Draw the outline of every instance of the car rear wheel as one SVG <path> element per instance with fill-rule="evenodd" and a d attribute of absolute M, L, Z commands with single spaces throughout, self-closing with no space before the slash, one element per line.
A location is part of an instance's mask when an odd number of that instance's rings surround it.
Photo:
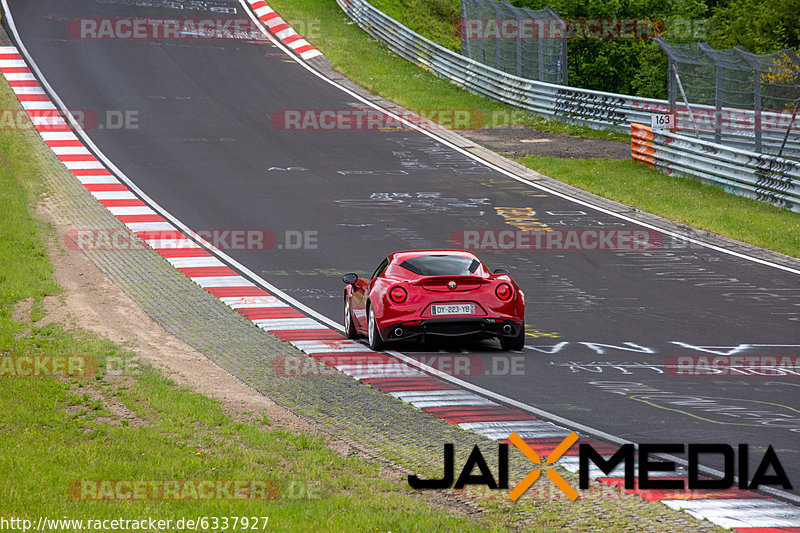
<path fill-rule="evenodd" d="M 375 318 L 374 311 L 370 305 L 368 312 L 368 342 L 370 348 L 376 351 L 382 349 L 384 343 L 380 335 Z"/>
<path fill-rule="evenodd" d="M 350 339 L 355 339 L 359 336 L 355 326 L 353 318 L 349 299 L 345 293 L 344 302 L 344 324 L 346 337 Z"/>
<path fill-rule="evenodd" d="M 500 337 L 500 342 L 502 350 L 507 350 L 520 351 L 524 348 L 525 340 L 525 328 L 523 323 L 520 329 L 518 334 L 512 337 Z"/>

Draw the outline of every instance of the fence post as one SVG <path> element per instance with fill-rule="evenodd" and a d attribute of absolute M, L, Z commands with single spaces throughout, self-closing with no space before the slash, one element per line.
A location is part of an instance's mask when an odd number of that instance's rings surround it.
<path fill-rule="evenodd" d="M 673 57 L 668 57 L 668 96 L 670 113 L 673 117 L 673 125 L 671 129 L 674 132 L 677 128 L 677 113 L 676 96 L 677 74 L 677 69 Z"/>
<path fill-rule="evenodd" d="M 485 64 L 486 63 L 485 52 L 485 48 L 483 40 L 483 32 L 482 30 L 477 41 L 477 47 L 476 54 L 473 58 Z M 484 19 L 483 18 L 483 0 L 475 0 L 475 4 L 477 5 L 477 19 L 481 25 L 481 29 L 483 30 Z"/>
<path fill-rule="evenodd" d="M 467 19 L 467 0 L 462 0 L 460 6 L 460 14 L 461 18 L 459 22 L 459 32 L 461 39 L 461 55 L 468 57 L 472 57 L 470 48 L 471 40 L 468 34 L 465 38 L 465 33 L 466 29 L 465 26 Z"/>
<path fill-rule="evenodd" d="M 709 59 L 714 66 L 715 74 L 715 105 L 714 128 L 714 143 L 721 143 L 721 131 L 720 118 L 722 110 L 723 88 L 723 77 L 722 68 L 718 63 L 710 52 L 711 48 L 707 43 L 701 42 L 699 45 L 700 49 Z"/>
<path fill-rule="evenodd" d="M 501 19 L 500 7 L 499 2 L 489 2 L 488 5 L 492 9 L 495 23 L 498 25 L 498 34 L 495 40 L 495 52 L 494 67 L 498 70 L 504 71 L 502 61 L 502 37 L 499 35 L 500 27 L 498 23 Z"/>
<path fill-rule="evenodd" d="M 743 46 L 737 46 L 733 49 L 751 66 L 753 73 L 753 94 L 754 116 L 754 151 L 763 153 L 762 146 L 762 102 L 761 79 L 761 65 Z"/>
<path fill-rule="evenodd" d="M 786 145 L 788 138 L 793 127 L 800 103 L 800 95 L 796 101 L 792 116 L 785 135 L 784 136 L 778 155 L 781 156 Z M 796 67 L 800 70 L 800 59 L 795 51 L 791 49 L 783 49 L 782 51 Z"/>
<path fill-rule="evenodd" d="M 561 28 L 561 52 L 559 62 L 559 68 L 561 73 L 562 83 L 564 86 L 568 85 L 568 59 L 567 36 L 567 29 L 568 29 L 566 21 L 558 15 L 555 11 L 548 7 L 549 11 L 551 11 L 554 17 L 558 17 Z"/>

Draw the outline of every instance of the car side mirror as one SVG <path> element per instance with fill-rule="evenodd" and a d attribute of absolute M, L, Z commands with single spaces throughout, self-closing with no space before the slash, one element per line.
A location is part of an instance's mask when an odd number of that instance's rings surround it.
<path fill-rule="evenodd" d="M 496 268 L 498 269 L 494 269 L 493 272 L 495 274 L 509 274 L 511 273 L 507 270 L 503 268 Z"/>
<path fill-rule="evenodd" d="M 347 273 L 342 276 L 342 281 L 346 284 L 354 284 L 357 282 L 358 278 L 357 274 L 353 273 Z"/>

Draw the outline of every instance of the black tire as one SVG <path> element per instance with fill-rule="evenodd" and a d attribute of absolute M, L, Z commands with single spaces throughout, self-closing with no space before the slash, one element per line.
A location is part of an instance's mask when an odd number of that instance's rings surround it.
<path fill-rule="evenodd" d="M 523 350 L 525 343 L 525 328 L 523 323 L 520 329 L 518 334 L 512 337 L 500 337 L 500 343 L 503 350 L 510 351 L 519 351 Z"/>
<path fill-rule="evenodd" d="M 383 348 L 384 342 L 377 327 L 373 311 L 371 306 L 368 307 L 368 341 L 369 347 L 373 350 L 378 351 Z"/>
<path fill-rule="evenodd" d="M 344 301 L 344 320 L 345 334 L 347 338 L 352 339 L 357 339 L 359 336 L 352 316 L 352 312 L 348 297 L 345 292 Z"/>

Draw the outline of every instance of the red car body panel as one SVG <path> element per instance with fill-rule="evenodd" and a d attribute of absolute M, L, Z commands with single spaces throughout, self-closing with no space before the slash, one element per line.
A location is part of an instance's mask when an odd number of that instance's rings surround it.
<path fill-rule="evenodd" d="M 516 336 L 524 326 L 524 293 L 507 273 L 494 274 L 471 252 L 460 250 L 417 250 L 391 253 L 370 279 L 362 278 L 345 286 L 345 297 L 350 306 L 356 331 L 364 336 L 368 334 L 368 305 L 375 312 L 375 321 L 384 341 L 390 341 L 430 335 L 448 336 L 475 335 L 498 338 Z M 477 268 L 469 275 L 421 275 L 400 265 L 405 261 L 428 256 L 453 256 L 467 258 L 477 262 Z M 474 304 L 474 313 L 436 315 L 432 314 L 432 305 Z M 404 288 L 407 296 L 403 302 L 392 301 L 389 294 L 397 286 Z M 511 294 L 505 301 L 496 292 L 500 284 L 508 285 Z"/>

